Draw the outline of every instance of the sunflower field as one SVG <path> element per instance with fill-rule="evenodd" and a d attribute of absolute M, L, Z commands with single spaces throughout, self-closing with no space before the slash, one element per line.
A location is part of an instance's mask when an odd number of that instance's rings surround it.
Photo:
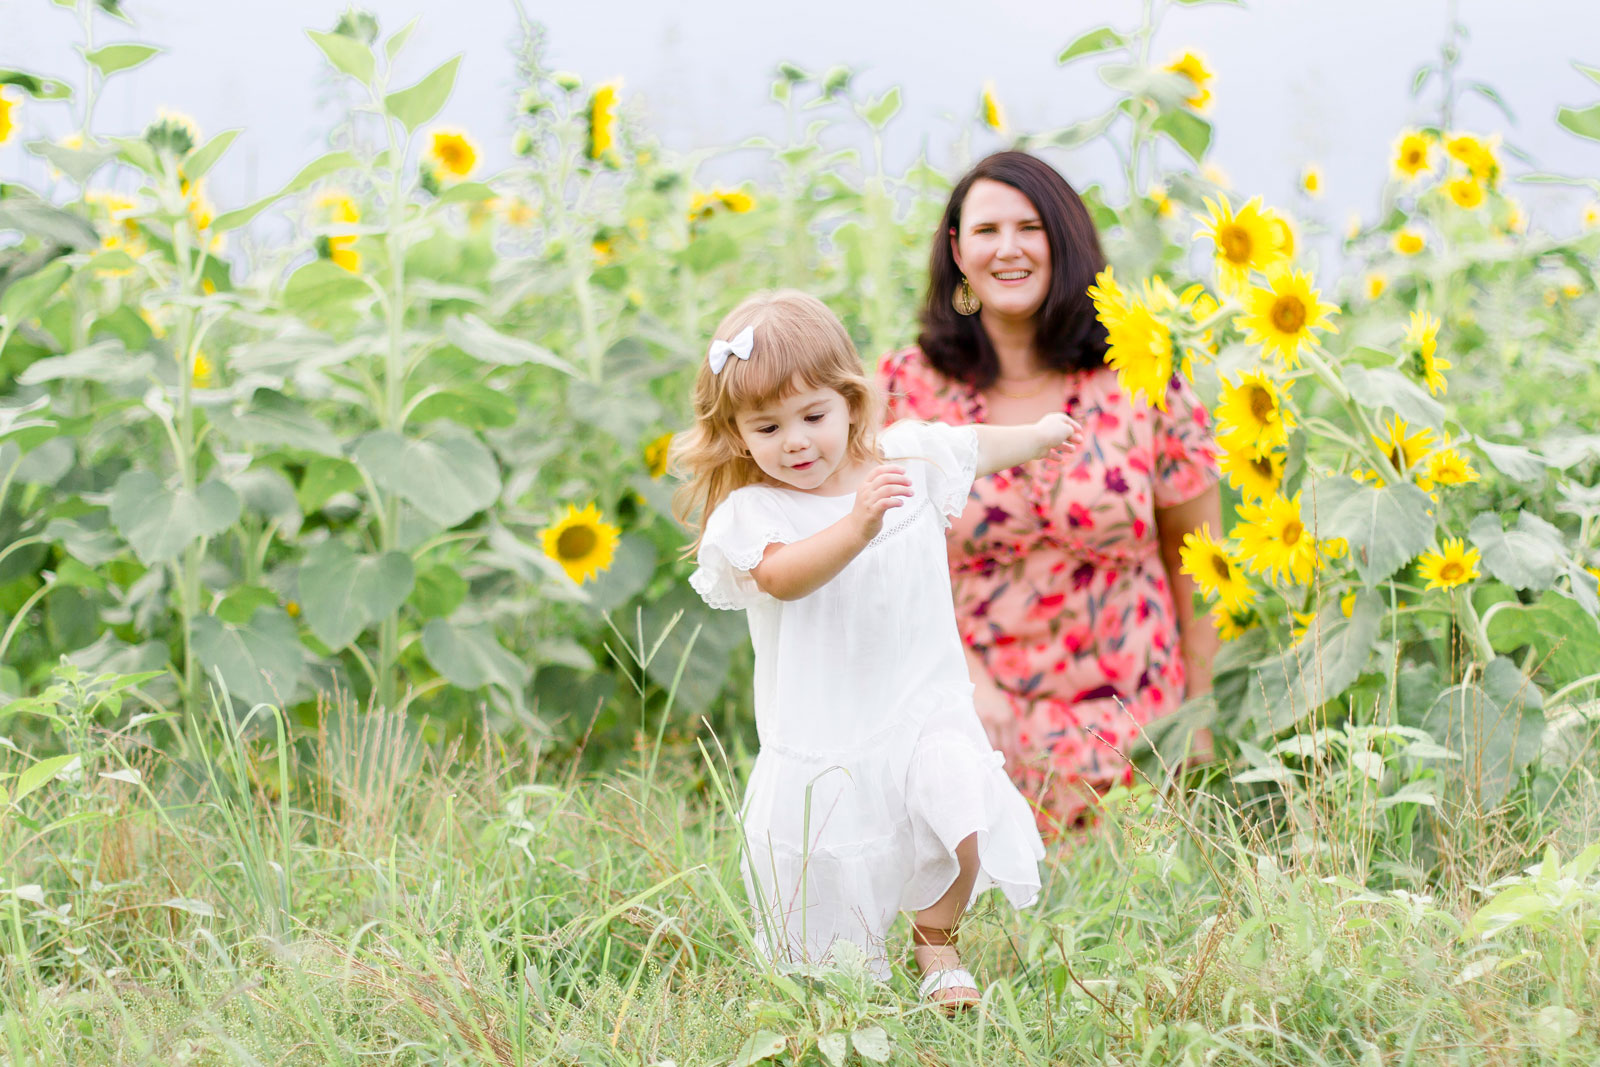
<path fill-rule="evenodd" d="M 48 186 L 0 183 L 0 824 L 8 981 L 37 990 L 89 988 L 140 907 L 157 907 L 167 938 L 216 920 L 207 892 L 286 939 L 298 908 L 340 908 L 291 880 L 321 788 L 368 788 L 381 768 L 362 744 L 388 730 L 392 788 L 434 751 L 531 752 L 575 775 L 656 763 L 664 748 L 690 754 L 661 812 L 723 788 L 696 754 L 725 743 L 735 762 L 750 747 L 750 662 L 743 618 L 707 610 L 688 587 L 666 461 L 710 327 L 752 289 L 794 285 L 834 307 L 869 360 L 914 339 L 928 247 L 956 166 L 885 168 L 882 136 L 902 106 L 899 90 L 864 95 L 849 71 L 778 66 L 769 89 L 788 134 L 748 141 L 766 160 L 742 187 L 709 187 L 696 176 L 709 155 L 665 148 L 617 81 L 593 85 L 547 66 L 542 28 L 524 22 L 513 167 L 485 174 L 475 131 L 437 126 L 460 59 L 404 84 L 392 74 L 426 39 L 354 11 L 307 37 L 336 75 L 347 113 L 289 184 L 252 204 L 213 204 L 206 179 L 240 131 L 205 131 L 175 111 L 129 131 L 96 128 L 93 106 L 159 50 L 92 37 L 117 2 L 56 0 L 80 16 L 82 71 L 0 70 L 0 143 L 48 162 Z M 1591 732 L 1600 710 L 1600 179 L 1519 170 L 1500 130 L 1458 128 L 1461 93 L 1499 96 L 1458 76 L 1459 48 L 1415 74 L 1430 119 L 1396 131 L 1378 211 L 1340 234 L 1337 270 L 1307 254 L 1320 172 L 1306 169 L 1297 206 L 1233 190 L 1210 164 L 1209 69 L 1195 52 L 1153 56 L 1163 1 L 1137 27 L 1100 26 L 1062 47 L 1060 64 L 1092 64 L 1117 101 L 1055 130 L 1012 131 L 992 89 L 975 92 L 972 124 L 1046 156 L 1104 140 L 1122 172 L 1068 176 L 1090 206 L 1112 263 L 1091 289 L 1123 388 L 1157 405 L 1172 374 L 1189 376 L 1210 409 L 1225 475 L 1223 528 L 1193 533 L 1182 554 L 1223 642 L 1214 691 L 1151 731 L 1149 765 L 1181 749 L 1189 729 L 1214 729 L 1230 798 L 1261 819 L 1252 848 L 1307 864 L 1309 895 L 1335 875 L 1369 894 L 1419 892 L 1462 852 L 1470 816 L 1476 886 L 1512 877 L 1598 767 Z M 644 899 L 698 862 L 679 836 L 678 869 L 613 876 L 595 919 L 549 906 L 567 941 L 519 940 L 521 955 L 457 973 L 408 942 L 386 948 L 414 968 L 363 977 L 357 1002 L 405 1008 L 463 1061 L 521 1062 L 469 1008 L 488 995 L 496 1025 L 540 1011 L 552 1034 L 616 1051 L 630 1012 L 725 929 L 662 933 Z M 1578 980 L 1600 929 L 1599 853 L 1562 868 L 1554 850 L 1529 880 L 1453 913 L 1476 937 L 1576 924 L 1564 956 L 1542 942 L 1506 949 L 1457 985 L 1518 966 L 1538 972 L 1558 1028 L 1591 1026 L 1593 999 Z M 769 991 L 720 1061 L 844 1062 L 846 1022 L 866 1060 L 911 1036 L 888 1010 L 848 983 L 800 1007 Z M 1182 1018 L 1242 1010 L 1208 985 L 1167 982 L 1149 959 L 1141 1008 L 1104 1001 L 1035 930 L 1050 994 L 1105 1022 L 1101 1048 L 1186 1047 Z M 145 850 L 176 829 L 151 791 L 159 758 L 179 760 L 172 787 L 226 820 L 156 901 L 128 902 L 138 851 L 126 814 L 152 798 Z M 489 835 L 429 847 L 531 849 L 561 808 L 541 784 L 495 794 Z M 417 842 L 458 822 L 439 794 L 328 808 L 393 842 L 405 810 Z M 1525 183 L 1566 183 L 1593 198 L 1562 235 L 1538 231 L 1514 194 Z M 483 982 L 550 958 L 571 987 L 483 994 Z M 367 741 L 340 750 L 327 734 L 332 707 L 364 708 Z M 1574 136 L 1600 141 L 1600 73 L 1594 102 L 1553 117 Z M 72 115 L 78 132 L 59 140 L 29 139 L 30 113 Z M 379 965 L 335 937 L 320 948 L 347 969 Z M 1530 909 L 1559 869 L 1579 894 Z M 465 928 L 501 934 L 524 919 L 474 913 Z M 1222 922 L 1193 932 L 1201 965 L 1224 937 Z M 289 219 L 293 240 L 262 242 L 257 220 Z M 327 1025 L 309 1012 L 282 1025 L 300 1036 Z M 1146 888 L 1173 892 L 1171 857 Z M 597 949 L 620 922 L 645 932 Z M 678 1015 L 672 1032 L 716 1042 Z M 340 780 L 323 757 L 353 760 Z"/>

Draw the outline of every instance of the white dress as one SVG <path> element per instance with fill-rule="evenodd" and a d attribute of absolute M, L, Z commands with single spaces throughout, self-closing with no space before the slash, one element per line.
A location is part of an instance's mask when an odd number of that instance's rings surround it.
<path fill-rule="evenodd" d="M 1030 808 L 1009 780 L 978 719 L 954 615 L 943 530 L 965 505 L 977 465 L 975 429 L 902 420 L 879 437 L 884 458 L 904 463 L 914 493 L 886 515 L 883 530 L 838 576 L 808 596 L 785 602 L 760 592 L 749 574 L 769 544 L 799 541 L 840 520 L 852 510 L 855 495 L 821 496 L 766 485 L 738 489 L 714 510 L 707 523 L 691 584 L 713 608 L 745 609 L 755 651 L 755 711 L 760 747 L 741 808 L 747 848 L 743 868 L 758 934 L 769 956 L 796 961 L 819 961 L 841 937 L 861 945 L 879 976 L 889 973 L 883 939 L 898 912 L 924 909 L 944 895 L 959 872 L 954 846 L 976 832 L 981 868 L 973 894 L 996 886 L 1019 908 L 1036 899 L 1044 849 Z"/>

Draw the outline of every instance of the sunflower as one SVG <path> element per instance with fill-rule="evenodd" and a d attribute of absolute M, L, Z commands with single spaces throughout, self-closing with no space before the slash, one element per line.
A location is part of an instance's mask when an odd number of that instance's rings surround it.
<path fill-rule="evenodd" d="M 1346 618 L 1353 617 L 1353 610 L 1357 596 L 1357 590 L 1352 590 L 1341 598 L 1340 603 L 1341 614 Z"/>
<path fill-rule="evenodd" d="M 1114 276 L 1114 268 L 1108 265 L 1096 275 L 1095 283 L 1088 288 L 1087 293 L 1093 302 L 1099 321 L 1109 329 L 1114 320 L 1118 319 L 1125 313 L 1127 298 Z"/>
<path fill-rule="evenodd" d="M 134 201 L 114 192 L 91 190 L 85 194 L 84 199 L 91 207 L 103 211 L 112 231 L 102 237 L 101 247 L 106 250 L 124 249 L 129 255 L 137 257 L 146 251 L 142 232 L 135 216 L 138 206 Z"/>
<path fill-rule="evenodd" d="M 1466 133 L 1458 133 L 1450 136 L 1444 143 L 1446 153 L 1452 158 L 1463 164 L 1478 182 L 1491 186 L 1497 183 L 1499 175 L 1499 165 L 1493 149 L 1494 142 Z"/>
<path fill-rule="evenodd" d="M 1303 192 L 1309 197 L 1315 199 L 1320 197 L 1322 193 L 1323 172 L 1319 165 L 1312 163 L 1306 165 L 1302 170 L 1300 177 L 1300 186 Z"/>
<path fill-rule="evenodd" d="M 1195 86 L 1195 93 L 1183 102 L 1196 111 L 1206 109 L 1212 95 L 1207 86 L 1214 74 L 1206 67 L 1203 57 L 1191 51 L 1186 51 L 1165 67 L 1165 70 L 1186 76 Z"/>
<path fill-rule="evenodd" d="M 1231 451 L 1255 450 L 1259 452 L 1287 443 L 1288 431 L 1295 426 L 1294 414 L 1285 407 L 1289 386 L 1281 386 L 1263 371 L 1241 373 L 1236 384 L 1222 378 L 1222 390 L 1216 413 L 1219 424 L 1217 439 Z"/>
<path fill-rule="evenodd" d="M 1445 447 L 1434 452 L 1427 457 L 1426 478 L 1433 485 L 1458 485 L 1479 481 L 1479 475 L 1466 457 L 1453 448 Z"/>
<path fill-rule="evenodd" d="M 1580 217 L 1581 226 L 1585 229 L 1593 229 L 1600 225 L 1600 200 L 1594 200 L 1585 205 Z"/>
<path fill-rule="evenodd" d="M 1221 641 L 1227 642 L 1235 640 L 1249 630 L 1259 625 L 1261 621 L 1260 617 L 1254 609 L 1248 607 L 1238 612 L 1229 611 L 1220 603 L 1210 611 L 1210 617 Z"/>
<path fill-rule="evenodd" d="M 1216 201 L 1205 197 L 1204 202 L 1211 215 L 1195 215 L 1203 225 L 1194 237 L 1207 236 L 1215 246 L 1219 288 L 1225 295 L 1235 293 L 1244 286 L 1251 270 L 1264 271 L 1284 261 L 1285 255 L 1281 245 L 1281 235 L 1274 223 L 1274 213 L 1262 208 L 1260 198 L 1251 198 L 1235 214 L 1226 196 L 1219 195 Z"/>
<path fill-rule="evenodd" d="M 462 130 L 451 128 L 437 128 L 430 131 L 429 147 L 427 153 L 434 176 L 443 181 L 457 181 L 467 178 L 476 168 L 478 156 L 476 147 Z"/>
<path fill-rule="evenodd" d="M 1129 297 L 1121 312 L 1106 323 L 1108 344 L 1106 363 L 1116 372 L 1119 385 L 1132 396 L 1143 394 L 1146 404 L 1166 411 L 1166 394 L 1174 369 L 1173 339 L 1170 327 L 1160 314 L 1176 307 L 1176 299 L 1163 282 L 1155 279 L 1145 281 L 1143 298 Z"/>
<path fill-rule="evenodd" d="M 619 90 L 621 83 L 620 79 L 598 85 L 592 96 L 588 110 L 589 130 L 587 153 L 590 159 L 597 160 L 614 155 L 618 122 L 617 110 Z"/>
<path fill-rule="evenodd" d="M 1158 217 L 1165 218 L 1171 218 L 1175 213 L 1175 207 L 1165 187 L 1158 185 L 1151 185 L 1147 191 L 1146 196 L 1151 203 Z"/>
<path fill-rule="evenodd" d="M 13 116 L 13 112 L 17 105 L 17 101 L 12 98 L 4 89 L 0 89 L 0 143 L 4 143 L 9 140 L 16 126 Z"/>
<path fill-rule="evenodd" d="M 213 381 L 214 367 L 209 357 L 202 350 L 195 353 L 191 375 L 191 383 L 194 388 L 209 388 Z"/>
<path fill-rule="evenodd" d="M 1379 271 L 1367 272 L 1363 279 L 1363 283 L 1367 299 L 1371 301 L 1377 300 L 1387 288 L 1388 280 L 1387 275 Z"/>
<path fill-rule="evenodd" d="M 714 188 L 709 191 L 697 192 L 693 194 L 688 214 L 691 221 L 698 221 L 708 218 L 720 209 L 736 214 L 747 213 L 756 205 L 752 195 L 742 190 L 727 190 L 720 188 Z"/>
<path fill-rule="evenodd" d="M 1286 259 L 1292 259 L 1295 253 L 1296 241 L 1295 232 L 1292 224 L 1289 219 L 1275 212 L 1268 211 L 1281 252 Z"/>
<path fill-rule="evenodd" d="M 1504 225 L 1508 233 L 1520 234 L 1526 232 L 1528 221 L 1528 217 L 1521 203 L 1508 197 Z"/>
<path fill-rule="evenodd" d="M 323 192 L 316 200 L 317 213 L 327 222 L 335 224 L 353 224 L 360 221 L 360 209 L 356 201 L 343 190 L 335 188 Z M 325 238 L 326 255 L 334 264 L 351 273 L 359 273 L 361 264 L 361 255 L 354 248 L 357 237 L 353 232 L 334 232 Z M 334 231 L 344 230 L 344 226 L 335 225 Z"/>
<path fill-rule="evenodd" d="M 1474 177 L 1469 175 L 1453 177 L 1445 183 L 1446 193 L 1456 205 L 1464 209 L 1473 210 L 1483 205 L 1485 198 L 1485 187 Z"/>
<path fill-rule="evenodd" d="M 1452 363 L 1437 355 L 1437 336 L 1441 321 L 1437 317 L 1426 312 L 1413 310 L 1410 316 L 1410 324 L 1402 341 L 1411 354 L 1411 368 L 1413 373 L 1424 381 L 1431 395 L 1439 395 L 1446 391 L 1447 385 L 1443 371 L 1451 368 Z"/>
<path fill-rule="evenodd" d="M 1309 583 L 1317 563 L 1317 547 L 1314 537 L 1305 529 L 1300 505 L 1301 493 L 1297 492 L 1292 501 L 1276 493 L 1262 504 L 1242 503 L 1237 510 L 1241 521 L 1230 534 L 1237 541 L 1251 573 L 1271 575 L 1274 580 L 1291 579 L 1298 584 Z"/>
<path fill-rule="evenodd" d="M 537 209 L 520 197 L 511 197 L 498 200 L 496 206 L 500 211 L 506 223 L 514 227 L 521 228 L 531 225 L 538 215 Z"/>
<path fill-rule="evenodd" d="M 1426 246 L 1426 239 L 1424 234 L 1420 231 L 1410 227 L 1403 227 L 1394 234 L 1393 243 L 1394 250 L 1402 255 L 1415 255 L 1421 252 Z"/>
<path fill-rule="evenodd" d="M 1414 470 L 1433 447 L 1435 443 L 1434 431 L 1427 427 L 1422 427 L 1413 432 L 1403 418 L 1394 414 L 1385 428 L 1388 437 L 1371 436 L 1395 469 L 1403 476 Z"/>
<path fill-rule="evenodd" d="M 997 98 L 993 81 L 985 82 L 981 95 L 981 110 L 982 120 L 986 126 L 998 132 L 1004 133 L 1007 128 L 1004 113 Z"/>
<path fill-rule="evenodd" d="M 1422 173 L 1431 169 L 1430 160 L 1432 138 L 1426 133 L 1412 129 L 1403 131 L 1394 146 L 1395 155 L 1393 164 L 1396 176 L 1408 182 L 1415 182 Z"/>
<path fill-rule="evenodd" d="M 1452 589 L 1480 576 L 1476 566 L 1480 559 L 1479 549 L 1465 549 L 1463 538 L 1449 538 L 1444 540 L 1441 552 L 1424 553 L 1419 560 L 1419 576 L 1427 581 L 1426 589 Z"/>
<path fill-rule="evenodd" d="M 618 528 L 604 522 L 596 506 L 591 503 L 581 510 L 569 504 L 564 515 L 541 534 L 543 550 L 547 556 L 557 562 L 574 582 L 581 584 L 609 568 L 613 560 L 620 534 Z"/>
<path fill-rule="evenodd" d="M 1180 571 L 1194 578 L 1206 598 L 1218 597 L 1220 604 L 1229 611 L 1241 611 L 1254 601 L 1256 593 L 1225 544 L 1214 539 L 1207 522 L 1201 528 L 1185 535 L 1180 553 L 1182 563 Z"/>
<path fill-rule="evenodd" d="M 661 435 L 650 442 L 644 448 L 643 457 L 651 479 L 658 479 L 666 474 L 670 447 L 674 435 L 669 432 Z"/>
<path fill-rule="evenodd" d="M 1279 270 L 1268 275 L 1269 288 L 1251 287 L 1245 297 L 1246 314 L 1235 318 L 1235 325 L 1246 332 L 1247 343 L 1261 343 L 1265 353 L 1276 352 L 1284 366 L 1292 369 L 1299 364 L 1299 346 L 1313 342 L 1312 329 L 1323 329 L 1335 333 L 1339 332 L 1327 316 L 1338 311 L 1336 306 L 1319 302 L 1319 291 L 1312 288 L 1310 275 L 1299 271 Z"/>
<path fill-rule="evenodd" d="M 1247 501 L 1259 501 L 1267 499 L 1278 492 L 1283 480 L 1285 457 L 1278 451 L 1259 452 L 1250 448 L 1230 449 L 1220 441 L 1219 466 L 1233 487 L 1239 490 Z"/>

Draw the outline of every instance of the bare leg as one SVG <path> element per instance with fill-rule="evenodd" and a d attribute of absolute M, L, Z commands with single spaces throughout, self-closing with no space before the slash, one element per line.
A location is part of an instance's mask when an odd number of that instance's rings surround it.
<path fill-rule="evenodd" d="M 915 923 L 929 928 L 954 929 L 970 899 L 979 868 L 976 833 L 962 840 L 955 851 L 959 866 L 958 875 L 948 891 L 934 904 L 916 913 Z M 916 944 L 914 954 L 921 972 L 959 967 L 960 960 L 955 946 Z M 975 1002 L 982 996 L 977 989 L 969 987 L 954 987 L 933 993 L 933 999 L 938 1002 Z"/>

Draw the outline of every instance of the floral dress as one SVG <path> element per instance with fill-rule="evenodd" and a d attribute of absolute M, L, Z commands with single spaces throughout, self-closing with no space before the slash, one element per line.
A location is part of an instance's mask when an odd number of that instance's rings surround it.
<path fill-rule="evenodd" d="M 1178 708 L 1184 697 L 1185 672 L 1171 587 L 1161 555 L 1154 513 L 1198 496 L 1217 481 L 1218 471 L 1209 415 L 1181 375 L 1170 382 L 1164 412 L 1128 398 L 1108 366 L 1066 375 L 1063 410 L 1085 427 L 1086 445 L 1076 454 L 1051 457 L 975 480 L 966 508 L 946 532 L 959 636 L 979 656 L 1018 716 L 1018 748 L 1012 774 L 1045 823 L 1074 821 L 1087 807 L 1080 781 L 1098 787 L 1132 779 L 1125 751 L 1143 724 Z M 891 421 L 906 418 L 980 424 L 988 418 L 982 393 L 933 369 L 918 347 L 887 355 L 878 369 Z"/>

